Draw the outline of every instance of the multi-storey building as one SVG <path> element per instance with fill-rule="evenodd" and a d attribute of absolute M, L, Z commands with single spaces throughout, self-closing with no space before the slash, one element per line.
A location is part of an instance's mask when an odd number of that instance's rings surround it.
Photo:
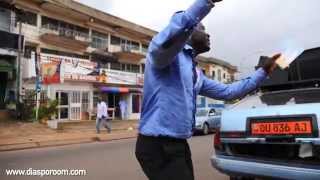
<path fill-rule="evenodd" d="M 119 115 L 118 103 L 121 99 L 127 102 L 127 111 L 129 115 L 128 119 L 133 119 L 139 116 L 141 104 L 141 95 L 143 82 L 144 60 L 145 55 L 149 42 L 156 32 L 147 28 L 138 25 L 70 0 L 20 0 L 12 1 L 8 0 L 5 2 L 16 10 L 8 12 L 6 16 L 2 16 L 5 20 L 1 19 L 1 23 L 7 22 L 7 29 L 14 33 L 18 33 L 19 29 L 19 23 L 22 22 L 22 34 L 24 38 L 24 55 L 21 60 L 22 68 L 21 67 L 23 83 L 21 85 L 22 95 L 27 94 L 35 89 L 35 64 L 40 63 L 40 69 L 43 80 L 41 98 L 59 99 L 59 113 L 57 118 L 60 120 L 79 120 L 88 118 L 88 112 L 92 111 L 96 105 L 97 97 L 101 95 L 108 101 L 109 107 L 114 109 L 115 116 Z M 59 81 L 53 81 L 45 78 L 45 75 L 49 75 L 63 64 L 64 68 L 63 78 Z M 15 21 L 20 18 L 22 21 Z"/>
<path fill-rule="evenodd" d="M 24 40 L 23 57 L 21 58 L 22 72 L 21 94 L 26 96 L 35 90 L 36 76 L 42 75 L 41 99 L 59 99 L 59 112 L 57 117 L 58 121 L 88 119 L 89 112 L 94 111 L 99 96 L 103 97 L 108 103 L 110 109 L 118 118 L 119 114 L 119 101 L 124 100 L 127 104 L 128 119 L 138 119 L 141 109 L 144 63 L 149 42 L 157 32 L 92 8 L 71 0 L 5 0 L 7 4 L 15 10 L 8 11 L 6 16 L 0 15 L 1 23 L 6 22 L 8 30 L 17 36 L 21 22 L 21 34 Z M 232 80 L 234 68 L 223 62 L 208 58 L 200 58 L 200 64 L 209 76 L 214 75 L 216 79 L 220 78 L 223 83 Z M 35 66 L 41 70 L 37 74 Z M 59 77 L 55 76 L 58 71 Z"/>
<path fill-rule="evenodd" d="M 228 84 L 234 82 L 235 80 L 235 74 L 238 71 L 236 66 L 234 66 L 227 62 L 215 58 L 209 57 L 211 58 L 207 57 L 200 56 L 198 59 L 198 64 L 201 69 L 206 76 L 213 80 L 219 81 L 219 82 Z M 197 107 L 200 108 L 208 107 L 215 108 L 224 108 L 225 106 L 224 102 L 222 101 L 212 99 L 203 97 L 202 96 L 198 96 L 197 101 Z"/>

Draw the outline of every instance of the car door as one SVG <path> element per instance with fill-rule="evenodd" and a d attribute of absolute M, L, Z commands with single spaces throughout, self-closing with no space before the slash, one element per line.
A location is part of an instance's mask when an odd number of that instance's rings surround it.
<path fill-rule="evenodd" d="M 210 109 L 208 115 L 208 121 L 207 119 L 209 126 L 210 130 L 212 128 L 214 128 L 214 123 L 216 116 L 216 110 L 214 109 Z"/>

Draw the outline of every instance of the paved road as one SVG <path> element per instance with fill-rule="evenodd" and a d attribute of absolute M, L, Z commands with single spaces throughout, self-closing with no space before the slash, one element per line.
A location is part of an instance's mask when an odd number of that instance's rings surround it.
<path fill-rule="evenodd" d="M 96 180 L 145 180 L 147 179 L 142 172 L 134 156 L 134 151 L 135 139 L 130 139 L 128 140 L 124 140 L 109 142 L 101 142 L 50 148 L 35 149 L 0 153 L 0 179 L 9 180 L 13 180 L 17 179 L 22 180 L 33 180 L 37 179 L 62 180 L 72 179 L 77 180 L 83 179 Z M 193 154 L 193 158 L 196 180 L 224 180 L 229 179 L 215 170 L 210 166 L 209 157 L 212 153 L 212 135 L 208 136 L 198 136 L 191 139 L 190 143 Z M 5 169 L 30 169 L 83 169 L 87 170 L 87 176 L 47 176 L 42 178 L 33 176 L 4 176 Z"/>

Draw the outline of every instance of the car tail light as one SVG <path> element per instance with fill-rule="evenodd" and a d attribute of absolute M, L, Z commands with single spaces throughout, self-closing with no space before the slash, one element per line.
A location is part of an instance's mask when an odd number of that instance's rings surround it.
<path fill-rule="evenodd" d="M 214 148 L 220 150 L 222 147 L 220 133 L 220 128 L 217 128 L 215 132 L 214 139 Z"/>

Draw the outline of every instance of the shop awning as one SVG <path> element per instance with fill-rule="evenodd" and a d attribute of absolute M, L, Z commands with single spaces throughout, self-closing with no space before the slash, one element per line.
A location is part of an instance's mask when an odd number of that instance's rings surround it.
<path fill-rule="evenodd" d="M 109 93 L 129 93 L 129 88 L 112 87 L 100 87 L 100 89 L 102 92 Z"/>
<path fill-rule="evenodd" d="M 106 93 L 125 93 L 134 92 L 141 93 L 142 91 L 142 89 L 140 88 L 134 88 L 118 87 L 110 87 L 102 86 L 104 87 L 100 87 L 100 91 Z"/>

